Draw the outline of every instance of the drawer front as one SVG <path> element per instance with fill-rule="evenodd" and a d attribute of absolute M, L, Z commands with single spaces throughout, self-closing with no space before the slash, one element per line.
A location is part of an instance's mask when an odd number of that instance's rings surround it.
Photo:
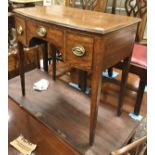
<path fill-rule="evenodd" d="M 15 18 L 16 25 L 17 39 L 23 43 L 24 44 L 26 44 L 26 27 L 25 20 L 24 19 L 17 16 Z"/>
<path fill-rule="evenodd" d="M 61 30 L 55 26 L 46 24 L 44 24 L 40 22 L 29 20 L 27 22 L 27 30 L 28 42 L 32 37 L 36 37 L 41 39 L 48 40 L 48 42 L 50 42 L 57 46 L 62 53 L 63 50 L 64 41 L 62 40 L 64 40 L 63 33 L 64 35 L 63 30 Z"/>
<path fill-rule="evenodd" d="M 64 44 L 64 34 L 63 30 L 61 30 L 55 26 L 50 26 L 49 30 L 48 31 L 47 36 L 48 40 L 58 47 L 60 49 L 62 49 Z"/>
<path fill-rule="evenodd" d="M 68 62 L 75 67 L 82 69 L 86 69 L 86 70 L 90 69 L 92 65 L 93 47 L 94 42 L 94 38 L 83 34 L 73 33 L 68 32 L 67 34 L 66 32 L 66 39 L 65 37 L 66 42 L 65 59 Z"/>
<path fill-rule="evenodd" d="M 28 19 L 26 23 L 27 25 L 27 33 L 28 41 L 33 37 L 35 37 L 45 39 L 47 38 L 48 29 L 47 25 L 45 25 L 39 22 L 31 20 Z"/>

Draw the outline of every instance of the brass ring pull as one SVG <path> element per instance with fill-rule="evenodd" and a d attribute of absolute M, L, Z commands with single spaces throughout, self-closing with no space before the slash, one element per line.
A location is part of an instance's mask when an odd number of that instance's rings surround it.
<path fill-rule="evenodd" d="M 22 35 L 24 31 L 22 26 L 20 24 L 17 28 L 17 33 L 20 35 Z"/>
<path fill-rule="evenodd" d="M 83 56 L 85 54 L 85 50 L 83 46 L 81 45 L 75 45 L 72 49 L 73 54 L 79 57 Z"/>
<path fill-rule="evenodd" d="M 45 27 L 41 26 L 36 30 L 37 35 L 40 37 L 45 37 L 47 33 L 47 31 Z"/>

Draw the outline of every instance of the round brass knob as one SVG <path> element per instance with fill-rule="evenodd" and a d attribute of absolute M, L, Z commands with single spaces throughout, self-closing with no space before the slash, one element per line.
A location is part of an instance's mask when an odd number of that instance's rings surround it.
<path fill-rule="evenodd" d="M 24 31 L 22 26 L 20 24 L 17 28 L 17 34 L 22 35 Z"/>
<path fill-rule="evenodd" d="M 73 54 L 79 57 L 83 56 L 85 54 L 85 50 L 83 46 L 81 45 L 75 45 L 72 49 Z"/>
<path fill-rule="evenodd" d="M 37 35 L 40 37 L 45 37 L 47 32 L 46 28 L 42 26 L 40 26 L 36 31 Z"/>

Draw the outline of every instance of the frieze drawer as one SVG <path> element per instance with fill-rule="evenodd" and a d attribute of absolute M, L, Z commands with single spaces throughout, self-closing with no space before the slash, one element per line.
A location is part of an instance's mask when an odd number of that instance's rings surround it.
<path fill-rule="evenodd" d="M 92 65 L 93 49 L 94 39 L 93 37 L 81 34 L 73 33 L 66 33 L 66 37 L 65 39 L 66 41 L 65 60 L 75 67 L 83 69 L 90 69 Z"/>

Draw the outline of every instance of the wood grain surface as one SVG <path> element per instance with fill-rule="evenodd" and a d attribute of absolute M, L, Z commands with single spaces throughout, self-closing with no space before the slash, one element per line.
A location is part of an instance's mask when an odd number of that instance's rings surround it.
<path fill-rule="evenodd" d="M 103 34 L 114 31 L 127 26 L 131 25 L 140 21 L 140 19 L 138 18 L 123 16 L 110 14 L 98 12 L 96 11 L 83 10 L 74 8 L 67 7 L 55 5 L 47 7 L 41 6 L 37 6 L 34 8 L 25 8 L 15 9 L 14 12 L 40 21 L 51 23 L 62 26 L 90 32 L 98 33 Z"/>
<path fill-rule="evenodd" d="M 8 110 L 8 114 L 9 118 L 8 123 L 8 142 L 9 142 L 13 140 L 16 138 L 21 134 L 28 140 L 32 143 L 37 144 L 37 147 L 33 154 L 38 155 L 47 155 L 51 154 L 56 155 L 80 155 L 80 153 L 79 153 L 68 144 L 66 143 L 51 130 L 50 130 L 44 125 L 39 121 L 32 116 L 15 102 L 11 99 L 9 97 L 8 102 L 9 100 Z M 20 155 L 21 153 L 14 148 L 12 146 L 8 145 L 8 154 L 11 155 Z"/>

